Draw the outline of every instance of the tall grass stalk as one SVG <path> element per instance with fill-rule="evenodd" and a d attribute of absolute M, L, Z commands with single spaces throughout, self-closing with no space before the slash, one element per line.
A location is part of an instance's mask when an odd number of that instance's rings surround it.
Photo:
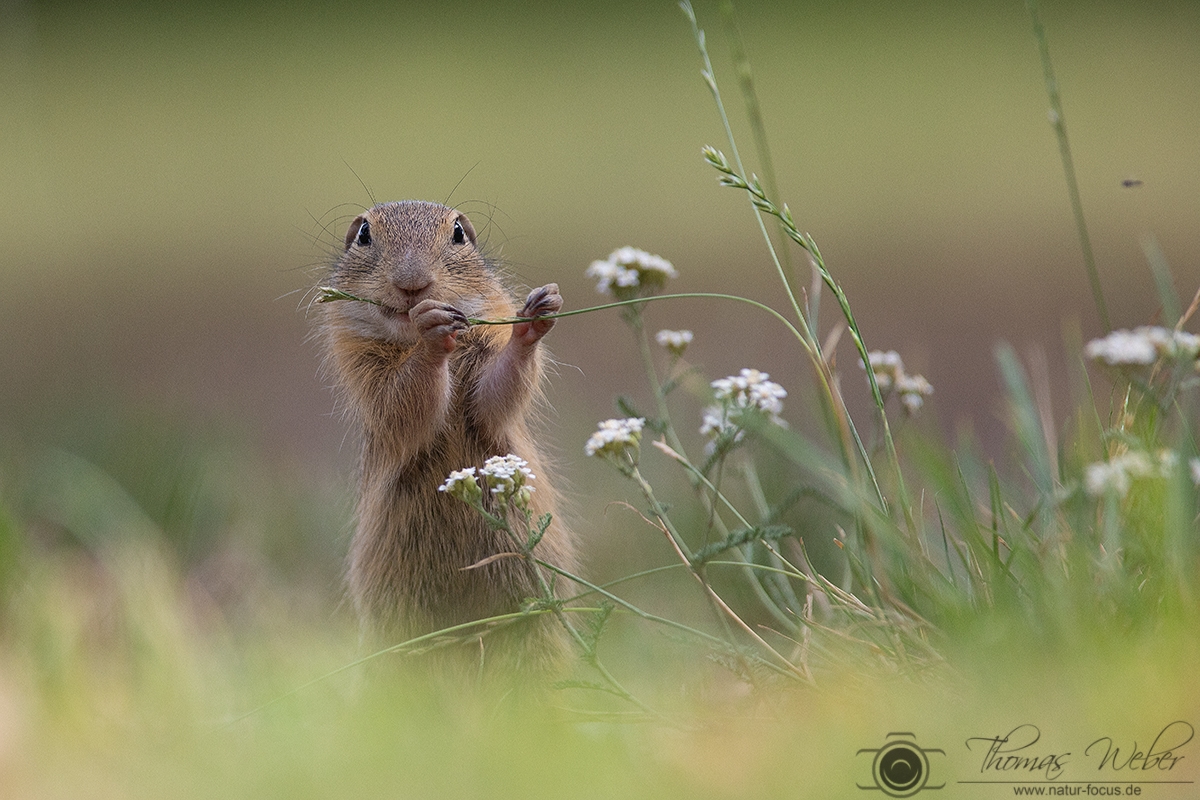
<path fill-rule="evenodd" d="M 753 71 L 738 24 L 732 0 L 721 0 L 720 11 L 726 27 L 726 34 L 740 90 L 746 109 L 747 120 L 754 140 L 763 179 L 768 195 L 779 196 L 775 167 L 765 122 L 755 86 Z M 791 262 L 791 250 L 786 245 L 787 235 L 779 222 L 780 245 L 779 250 L 785 280 L 792 284 L 796 277 Z M 818 325 L 819 292 L 814 292 L 808 297 L 807 312 L 815 329 Z"/>
<path fill-rule="evenodd" d="M 1087 276 L 1102 328 L 1106 331 L 1112 330 L 1110 315 L 1103 291 L 1088 230 L 1066 128 L 1065 119 L 1058 82 L 1052 64 L 1046 32 L 1040 18 L 1037 0 L 1026 0 L 1026 6 L 1030 15 L 1034 35 L 1037 42 L 1050 107 L 1049 118 L 1055 132 Z"/>

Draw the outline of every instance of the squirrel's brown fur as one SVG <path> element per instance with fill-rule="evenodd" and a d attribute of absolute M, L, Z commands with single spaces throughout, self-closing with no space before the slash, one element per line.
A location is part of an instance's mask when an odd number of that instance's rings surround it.
<path fill-rule="evenodd" d="M 556 513 L 556 498 L 539 445 L 528 428 L 528 418 L 540 391 L 544 360 L 538 341 L 554 325 L 551 319 L 506 326 L 468 326 L 466 317 L 497 319 L 517 314 L 512 298 L 476 244 L 474 228 L 462 213 L 435 203 L 409 201 L 375 206 L 353 221 L 329 281 L 333 287 L 381 303 L 341 302 L 325 304 L 322 326 L 327 345 L 327 367 L 341 390 L 344 407 L 360 428 L 362 440 L 356 527 L 349 554 L 349 589 L 357 611 L 370 627 L 395 642 L 460 623 L 518 610 L 523 599 L 540 595 L 522 558 L 506 557 L 469 570 L 485 558 L 515 549 L 502 531 L 492 530 L 471 507 L 437 490 L 452 470 L 481 465 L 489 457 L 511 453 L 525 459 L 536 476 L 531 506 L 535 519 L 548 512 L 556 515 L 535 553 L 541 558 L 573 572 L 576 562 L 571 541 Z M 476 642 L 473 658 L 517 668 L 544 669 L 559 657 L 565 644 L 558 623 L 546 614 Z M 556 284 L 532 291 L 521 313 L 524 317 L 552 313 L 562 308 Z"/>

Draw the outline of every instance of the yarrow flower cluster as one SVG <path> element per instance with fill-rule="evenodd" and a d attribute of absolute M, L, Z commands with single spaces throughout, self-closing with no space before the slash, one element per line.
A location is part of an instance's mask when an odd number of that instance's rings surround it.
<path fill-rule="evenodd" d="M 868 353 L 868 359 L 878 387 L 882 395 L 886 396 L 894 390 L 898 395 L 907 413 L 913 415 L 921 409 L 926 398 L 933 393 L 933 386 L 922 375 L 909 375 L 905 371 L 902 359 L 896 351 L 873 351 Z"/>
<path fill-rule="evenodd" d="M 1136 479 L 1169 477 L 1178 463 L 1178 456 L 1173 450 L 1163 449 L 1154 454 L 1136 450 L 1131 450 L 1105 461 L 1086 465 L 1084 476 L 1084 490 L 1089 496 L 1100 497 L 1111 493 L 1119 497 L 1125 497 Z M 1190 464 L 1193 480 L 1199 478 L 1200 460 L 1194 459 Z"/>
<path fill-rule="evenodd" d="M 779 415 L 782 411 L 782 398 L 787 397 L 787 392 L 779 384 L 769 381 L 769 374 L 755 369 L 743 368 L 738 375 L 716 380 L 711 383 L 717 400 L 740 409 L 754 408 L 767 414 L 778 424 L 784 424 Z"/>
<path fill-rule="evenodd" d="M 513 454 L 502 456 L 494 456 L 488 459 L 480 471 L 493 497 L 502 503 L 512 500 L 518 508 L 527 509 L 534 489 L 526 483 L 536 477 L 528 467 L 526 461 Z"/>
<path fill-rule="evenodd" d="M 645 423 L 645 418 L 606 419 L 599 424 L 598 430 L 591 435 L 585 445 L 585 452 L 589 457 L 597 455 L 611 459 L 618 459 L 629 453 L 631 461 L 636 462 L 638 452 L 640 447 L 641 433 Z"/>
<path fill-rule="evenodd" d="M 924 403 L 925 398 L 933 393 L 933 386 L 922 375 L 900 375 L 896 380 L 896 388 L 901 402 L 909 414 L 915 414 L 920 410 Z"/>
<path fill-rule="evenodd" d="M 494 499 L 502 505 L 511 501 L 518 509 L 528 510 L 534 488 L 527 483 L 536 477 L 528 467 L 527 461 L 513 454 L 502 456 L 492 456 L 477 473 Z M 439 490 L 473 506 L 481 504 L 483 491 L 476 476 L 476 467 L 470 467 L 453 471 Z"/>
<path fill-rule="evenodd" d="M 868 359 L 878 387 L 881 393 L 885 394 L 889 392 L 895 384 L 897 376 L 904 374 L 903 363 L 897 351 L 873 351 L 868 353 Z"/>
<path fill-rule="evenodd" d="M 619 299 L 624 300 L 649 294 L 661 288 L 667 279 L 677 277 L 677 272 L 670 262 L 661 257 L 633 247 L 627 246 L 614 251 L 607 259 L 594 261 L 586 270 L 586 275 L 597 280 L 597 291 L 603 294 L 611 294 Z"/>
<path fill-rule="evenodd" d="M 716 380 L 711 383 L 718 404 L 707 407 L 702 413 L 702 424 L 699 432 L 710 439 L 709 448 L 710 454 L 723 439 L 731 445 L 743 440 L 742 420 L 747 413 L 764 414 L 769 421 L 784 428 L 788 425 L 780 416 L 783 409 L 782 400 L 788 393 L 778 384 L 769 380 L 769 374 L 755 369 L 740 370 L 739 375 Z"/>
<path fill-rule="evenodd" d="M 1200 336 L 1186 332 L 1155 326 L 1143 326 L 1131 330 L 1116 330 L 1101 338 L 1090 341 L 1085 348 L 1085 355 L 1092 360 L 1101 361 L 1112 367 L 1140 367 L 1152 365 L 1161 358 L 1176 359 L 1196 359 L 1200 352 Z"/>
<path fill-rule="evenodd" d="M 706 450 L 710 455 L 715 450 L 718 441 L 725 440 L 732 444 L 740 443 L 744 437 L 744 432 L 732 418 L 731 410 L 723 406 L 708 406 L 702 413 L 700 434 L 710 440 Z"/>
<path fill-rule="evenodd" d="M 482 492 L 475 477 L 476 467 L 468 467 L 464 469 L 452 471 L 445 482 L 439 486 L 438 490 L 469 504 L 474 505 L 478 503 L 482 496 Z"/>
<path fill-rule="evenodd" d="M 678 357 L 682 356 L 688 346 L 694 338 L 693 332 L 689 330 L 681 330 L 677 331 L 667 330 L 660 330 L 656 335 L 656 342 L 661 346 L 667 349 L 673 356 Z"/>

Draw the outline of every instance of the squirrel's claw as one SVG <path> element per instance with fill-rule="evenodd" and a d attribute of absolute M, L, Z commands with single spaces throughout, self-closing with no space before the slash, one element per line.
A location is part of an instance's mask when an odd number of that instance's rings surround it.
<path fill-rule="evenodd" d="M 528 296 L 519 316 L 534 319 L 530 322 L 515 323 L 513 330 L 514 341 L 525 346 L 533 345 L 543 337 L 553 327 L 555 320 L 538 318 L 559 312 L 563 306 L 563 300 L 556 283 L 550 283 L 533 290 Z"/>
<path fill-rule="evenodd" d="M 433 300 L 425 300 L 410 309 L 409 316 L 422 339 L 436 351 L 450 352 L 455 348 L 457 334 L 469 327 L 468 319 L 461 311 L 452 305 Z"/>
<path fill-rule="evenodd" d="M 536 317 L 559 312 L 563 305 L 563 298 L 559 293 L 557 283 L 551 283 L 533 290 L 528 296 L 524 307 L 519 315 L 523 317 Z"/>

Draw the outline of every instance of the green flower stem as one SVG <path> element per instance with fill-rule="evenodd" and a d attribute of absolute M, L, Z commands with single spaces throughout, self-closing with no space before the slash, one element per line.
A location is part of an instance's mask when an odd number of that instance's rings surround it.
<path fill-rule="evenodd" d="M 657 499 L 652 487 L 640 472 L 636 463 L 631 463 L 626 473 L 636 483 L 649 504 L 651 511 L 658 520 L 664 535 L 693 575 L 699 582 L 713 608 L 717 618 L 722 626 L 730 647 L 735 647 L 735 639 L 726 614 L 722 612 L 722 603 L 709 586 L 702 572 L 693 564 L 691 550 L 668 516 L 666 510 Z"/>
<path fill-rule="evenodd" d="M 686 560 L 690 563 L 692 556 L 690 549 L 669 518 L 665 509 L 657 499 L 651 486 L 645 479 L 635 464 L 630 471 L 630 476 L 638 485 L 643 495 L 650 505 L 651 510 L 659 521 L 664 531 L 684 556 Z"/>
<path fill-rule="evenodd" d="M 696 466 L 686 459 L 677 459 L 680 464 L 690 473 L 694 476 L 695 480 L 704 485 L 736 518 L 743 527 L 750 528 L 754 526 L 745 517 L 705 475 Z"/>
<path fill-rule="evenodd" d="M 803 336 L 787 318 L 767 305 L 741 296 L 719 293 L 697 292 L 688 292 L 646 296 L 541 316 L 536 319 L 557 319 L 604 310 L 638 305 L 663 300 L 694 299 L 719 299 L 739 302 L 751 305 L 770 314 L 786 326 L 793 335 L 803 342 L 807 343 Z M 532 321 L 535 318 L 514 317 L 494 320 L 467 318 L 472 325 L 501 325 Z"/>
<path fill-rule="evenodd" d="M 742 472 L 745 483 L 753 498 L 758 510 L 758 516 L 765 523 L 770 520 L 771 510 L 761 483 L 755 463 L 751 460 L 745 459 L 742 463 Z M 795 609 L 801 609 L 801 604 L 790 583 L 775 576 L 771 576 L 773 585 L 783 601 L 783 606 Z M 776 563 L 781 558 L 775 550 L 769 543 L 764 541 L 765 548 L 769 554 L 769 558 Z M 751 552 L 748 544 L 747 553 Z"/>
<path fill-rule="evenodd" d="M 698 496 L 710 521 L 709 532 L 714 528 L 722 539 L 728 538 L 730 532 L 724 520 L 718 512 L 713 496 L 722 501 L 746 527 L 752 527 L 741 513 L 691 461 L 682 451 L 671 448 L 673 452 L 669 454 L 686 469 L 690 483 Z M 793 625 L 751 572 L 746 572 L 745 576 L 757 598 L 775 619 L 785 627 L 790 629 Z M 689 569 L 694 566 L 691 562 L 691 554 L 689 554 Z M 698 567 L 702 570 L 707 566 L 706 562 Z M 709 541 L 706 535 L 705 544 Z"/>
<path fill-rule="evenodd" d="M 528 317 L 515 317 L 492 320 L 477 318 L 467 318 L 470 325 L 507 325 L 531 321 L 563 318 L 605 310 L 638 305 L 663 300 L 696 299 L 718 299 L 738 302 L 750 305 L 773 316 L 781 323 L 808 349 L 808 341 L 800 331 L 784 316 L 769 306 L 742 296 L 721 293 L 699 292 L 688 292 L 646 296 L 552 314 L 543 315 L 536 318 Z M 369 303 L 375 305 L 383 305 L 377 301 L 357 296 L 328 287 L 320 287 L 321 294 L 317 302 L 329 302 L 343 300 Z"/>
<path fill-rule="evenodd" d="M 732 512 L 742 526 L 748 529 L 754 527 L 723 493 L 693 464 L 679 453 L 681 457 L 678 461 L 692 476 L 694 484 L 702 485 L 709 490 L 716 499 Z M 760 602 L 776 620 L 787 629 L 794 631 L 797 627 L 795 623 L 767 592 L 752 570 L 747 569 L 744 574 Z M 753 564 L 739 549 L 731 548 L 730 552 L 740 559 L 742 564 L 747 567 Z M 722 531 L 728 536 L 728 531 L 722 523 Z M 714 519 L 720 523 L 720 515 L 714 515 Z M 707 495 L 702 495 L 708 504 Z M 711 504 L 707 510 L 713 511 Z"/>
<path fill-rule="evenodd" d="M 767 642 L 730 607 L 711 586 L 704 575 L 703 566 L 693 564 L 693 556 L 686 544 L 666 515 L 665 510 L 657 500 L 649 483 L 645 480 L 635 465 L 631 476 L 637 482 L 655 515 L 660 521 L 669 542 L 676 551 L 678 556 L 689 565 L 690 570 L 717 611 L 719 620 L 729 619 L 756 641 L 765 651 L 778 660 L 779 664 L 796 677 L 808 683 L 814 682 L 811 673 L 795 665 Z"/>
<path fill-rule="evenodd" d="M 811 582 L 813 580 L 803 573 L 782 567 L 778 567 L 739 560 L 712 560 L 706 563 L 715 566 L 726 566 L 738 568 L 745 570 L 748 569 L 776 575 L 785 576 L 801 579 L 807 582 Z"/>
<path fill-rule="evenodd" d="M 658 418 L 664 426 L 664 434 L 673 448 L 682 451 L 682 443 L 677 434 L 671 421 L 670 414 L 665 395 L 655 369 L 652 352 L 640 307 L 635 312 L 630 314 L 627 320 L 634 332 L 640 354 L 654 398 Z"/>

